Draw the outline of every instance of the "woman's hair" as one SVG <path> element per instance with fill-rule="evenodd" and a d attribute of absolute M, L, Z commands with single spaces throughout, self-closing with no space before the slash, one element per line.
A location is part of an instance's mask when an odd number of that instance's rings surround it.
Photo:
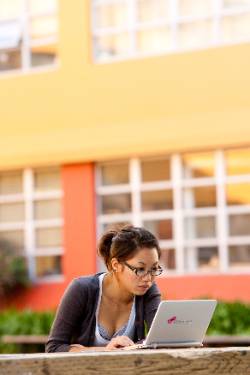
<path fill-rule="evenodd" d="M 110 263 L 112 258 L 116 258 L 119 262 L 123 262 L 133 257 L 137 252 L 139 250 L 143 248 L 147 248 L 149 249 L 156 248 L 159 257 L 160 259 L 161 252 L 158 241 L 154 235 L 149 231 L 144 228 L 139 227 L 135 227 L 131 225 L 127 225 L 117 229 L 112 229 L 103 234 L 99 242 L 98 249 L 98 253 L 103 259 L 107 267 L 110 271 Z"/>

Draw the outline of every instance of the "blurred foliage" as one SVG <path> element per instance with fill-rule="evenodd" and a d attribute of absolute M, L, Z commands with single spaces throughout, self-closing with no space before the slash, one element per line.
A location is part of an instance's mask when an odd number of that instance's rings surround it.
<path fill-rule="evenodd" d="M 0 312 L 0 353 L 7 353 L 30 352 L 44 352 L 44 344 L 31 344 L 27 345 L 15 344 L 3 344 L 1 341 L 1 335 L 48 335 L 55 315 L 55 313 L 51 311 L 47 312 L 35 312 L 30 310 L 18 311 L 14 310 L 7 310 Z"/>
<path fill-rule="evenodd" d="M 56 313 L 52 311 L 44 312 L 36 312 L 29 310 L 17 311 L 13 309 L 0 312 L 0 353 L 13 353 L 36 352 L 44 352 L 44 344 L 37 345 L 33 344 L 26 345 L 16 344 L 5 344 L 1 343 L 1 335 L 48 335 Z M 218 302 L 216 309 L 207 332 L 208 335 L 250 335 L 250 304 L 246 304 L 239 302 Z M 149 328 L 144 324 L 146 332 Z"/>
<path fill-rule="evenodd" d="M 26 261 L 24 257 L 20 253 L 19 249 L 14 245 L 10 242 L 4 239 L 0 239 L 0 298 L 8 295 L 12 292 L 21 287 L 25 287 L 29 285 L 29 281 Z"/>
<path fill-rule="evenodd" d="M 235 301 L 237 302 L 218 302 L 216 309 L 208 329 L 207 334 L 212 335 L 250 335 L 250 304 L 245 304 Z"/>

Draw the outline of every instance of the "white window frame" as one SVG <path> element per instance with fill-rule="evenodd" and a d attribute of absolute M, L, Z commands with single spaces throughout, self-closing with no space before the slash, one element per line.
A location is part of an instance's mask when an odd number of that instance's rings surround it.
<path fill-rule="evenodd" d="M 204 16 L 178 16 L 178 0 L 165 0 L 170 2 L 170 13 L 169 20 L 160 19 L 149 22 L 140 23 L 136 22 L 136 0 L 123 0 L 127 3 L 129 16 L 128 24 L 123 27 L 114 27 L 98 28 L 96 24 L 96 7 L 101 4 L 110 4 L 115 2 L 112 0 L 91 0 L 91 29 L 92 35 L 93 51 L 96 50 L 95 43 L 95 38 L 107 35 L 118 34 L 122 32 L 128 32 L 130 36 L 131 48 L 126 54 L 120 55 L 100 57 L 96 57 L 94 51 L 93 54 L 93 59 L 95 63 L 106 63 L 131 59 L 135 59 L 186 51 L 192 51 L 199 50 L 226 45 L 232 45 L 242 43 L 250 42 L 250 32 L 248 37 L 244 38 L 239 38 L 235 41 L 229 42 L 222 42 L 221 37 L 221 23 L 224 16 L 238 15 L 250 12 L 250 6 L 245 6 L 233 7 L 230 9 L 223 9 L 223 0 L 211 0 L 212 7 L 213 11 L 209 14 Z M 207 42 L 200 46 L 182 48 L 177 45 L 177 34 L 179 25 L 185 23 L 189 24 L 198 21 L 206 20 L 207 19 L 212 21 L 212 28 L 211 43 Z M 138 52 L 136 46 L 136 33 L 140 30 L 150 28 L 156 28 L 165 26 L 170 27 L 170 31 L 172 36 L 171 46 L 167 46 L 158 52 Z"/>
<path fill-rule="evenodd" d="M 171 180 L 165 181 L 147 182 L 143 182 L 141 178 L 140 158 L 134 158 L 129 160 L 129 183 L 106 186 L 101 186 L 101 170 L 100 166 L 105 163 L 98 164 L 96 170 L 96 189 L 97 197 L 113 194 L 122 193 L 130 193 L 132 202 L 131 211 L 127 213 L 115 214 L 102 214 L 97 204 L 97 239 L 99 239 L 103 231 L 103 224 L 113 224 L 120 222 L 128 221 L 137 226 L 142 226 L 144 220 L 172 219 L 173 231 L 173 238 L 170 240 L 159 240 L 161 248 L 175 249 L 176 265 L 176 270 L 168 270 L 167 274 L 179 275 L 190 274 L 232 274 L 241 272 L 244 267 L 244 272 L 250 272 L 250 266 L 245 266 L 239 269 L 229 265 L 229 245 L 250 245 L 250 235 L 246 236 L 230 236 L 228 226 L 229 214 L 233 214 L 250 213 L 250 205 L 238 206 L 227 206 L 226 197 L 226 183 L 250 183 L 250 174 L 241 175 L 227 176 L 225 158 L 225 153 L 223 150 L 209 151 L 214 154 L 215 165 L 214 176 L 201 178 L 185 178 L 182 174 L 182 158 L 181 154 L 174 154 L 170 156 L 171 176 Z M 202 187 L 214 186 L 216 190 L 217 205 L 214 207 L 203 207 L 199 208 L 191 207 L 184 208 L 183 203 L 183 193 L 185 188 L 192 188 L 197 186 Z M 142 211 L 141 206 L 141 192 L 146 191 L 159 190 L 164 189 L 172 189 L 173 193 L 173 210 L 149 211 Z M 184 235 L 184 218 L 210 217 L 215 218 L 216 232 L 214 238 L 202 238 L 186 239 Z M 218 270 L 211 269 L 211 271 L 200 271 L 197 267 L 196 252 L 198 247 L 218 247 L 219 266 Z M 185 270 L 184 252 L 188 250 L 191 252 L 189 264 L 190 268 Z M 98 263 L 99 268 L 101 263 Z"/>
<path fill-rule="evenodd" d="M 58 42 L 58 33 L 56 35 L 45 38 L 42 38 L 36 41 L 31 41 L 29 34 L 29 30 L 30 24 L 33 18 L 49 16 L 57 16 L 58 11 L 57 7 L 47 12 L 29 12 L 29 0 L 22 0 L 22 13 L 18 16 L 20 17 L 0 19 L 0 24 L 5 22 L 12 21 L 17 21 L 21 26 L 22 31 L 20 32 L 20 36 L 22 40 L 21 49 L 21 67 L 16 69 L 12 69 L 0 71 L 0 77 L 6 75 L 19 73 L 28 73 L 32 71 L 37 72 L 50 69 L 51 67 L 54 68 L 58 66 L 58 55 L 52 64 L 47 64 L 39 66 L 33 67 L 31 65 L 31 48 L 34 47 L 41 46 Z M 8 51 L 10 48 L 7 47 L 2 49 Z"/>
<path fill-rule="evenodd" d="M 64 252 L 63 247 L 37 248 L 35 238 L 35 230 L 38 228 L 63 228 L 63 218 L 36 220 L 34 216 L 34 204 L 37 200 L 62 199 L 63 195 L 62 190 L 40 191 L 35 191 L 34 186 L 34 172 L 37 171 L 30 168 L 27 168 L 22 171 L 23 193 L 19 194 L 3 195 L 0 196 L 0 203 L 15 203 L 22 202 L 24 205 L 24 221 L 22 222 L 0 223 L 0 231 L 23 230 L 24 236 L 24 255 L 27 259 L 29 277 L 32 282 L 40 283 L 49 282 L 60 282 L 64 280 L 63 274 L 39 277 L 36 276 L 35 265 L 35 260 L 36 256 L 62 256 Z"/>

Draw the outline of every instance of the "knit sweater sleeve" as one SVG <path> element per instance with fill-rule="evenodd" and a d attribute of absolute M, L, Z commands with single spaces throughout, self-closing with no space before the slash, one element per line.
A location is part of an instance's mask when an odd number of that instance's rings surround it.
<path fill-rule="evenodd" d="M 84 305 L 84 300 L 86 302 L 86 291 L 79 279 L 74 279 L 70 284 L 66 290 L 62 298 L 57 311 L 55 319 L 51 328 L 50 334 L 47 342 L 45 347 L 45 351 L 49 353 L 54 352 L 65 352 L 69 351 L 71 340 L 78 322 L 81 316 L 83 315 L 85 306 Z"/>
<path fill-rule="evenodd" d="M 147 294 L 146 299 L 144 306 L 144 317 L 145 321 L 144 323 L 146 326 L 147 331 L 151 326 L 154 317 L 161 300 L 161 294 L 159 289 L 157 285 L 154 283 L 150 289 Z"/>

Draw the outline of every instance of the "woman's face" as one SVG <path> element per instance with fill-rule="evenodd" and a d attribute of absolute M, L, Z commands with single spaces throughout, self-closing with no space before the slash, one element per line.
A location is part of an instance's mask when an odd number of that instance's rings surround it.
<path fill-rule="evenodd" d="M 131 293 L 135 295 L 144 295 L 151 286 L 154 280 L 155 280 L 155 276 L 151 276 L 150 272 L 143 276 L 138 276 L 133 270 L 137 269 L 141 273 L 143 274 L 143 271 L 147 271 L 154 270 L 159 266 L 159 259 L 157 250 L 154 248 L 150 249 L 146 248 L 141 248 L 136 254 L 133 258 L 131 258 L 125 262 L 119 264 L 118 270 L 121 271 L 117 273 L 117 275 L 121 286 Z"/>

